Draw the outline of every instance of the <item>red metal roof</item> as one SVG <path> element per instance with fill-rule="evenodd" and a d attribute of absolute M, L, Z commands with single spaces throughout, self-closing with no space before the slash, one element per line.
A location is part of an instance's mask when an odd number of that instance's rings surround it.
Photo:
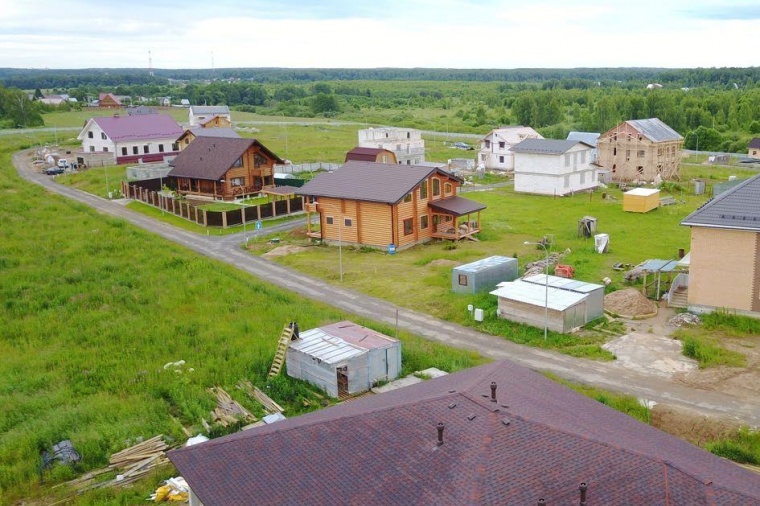
<path fill-rule="evenodd" d="M 588 483 L 588 504 L 620 505 L 661 504 L 760 504 L 760 476 L 625 415 L 528 369 L 509 362 L 498 362 L 384 393 L 170 452 L 169 457 L 205 506 L 237 504 L 427 504 L 446 505 L 477 504 L 536 504 L 541 497 L 549 504 L 579 504 L 579 484 Z M 436 424 L 444 423 L 443 444 L 437 445 Z M 497 386 L 495 403 L 490 401 L 492 381 Z"/>
<path fill-rule="evenodd" d="M 98 124 L 112 142 L 149 140 L 154 139 L 170 139 L 175 140 L 185 131 L 171 116 L 159 114 L 127 116 L 120 115 L 92 118 L 92 121 Z"/>

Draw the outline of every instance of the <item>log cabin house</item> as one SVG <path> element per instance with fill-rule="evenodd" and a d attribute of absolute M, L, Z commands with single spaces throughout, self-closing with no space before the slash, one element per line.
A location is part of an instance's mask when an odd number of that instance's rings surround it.
<path fill-rule="evenodd" d="M 349 161 L 336 171 L 321 174 L 304 185 L 296 194 L 306 196 L 307 236 L 327 242 L 337 242 L 382 248 L 392 245 L 397 249 L 403 249 L 433 239 L 459 240 L 465 238 L 477 240 L 474 236 L 480 232 L 480 212 L 487 206 L 456 195 L 463 180 L 440 169 L 414 165 L 395 165 L 371 162 Z M 319 229 L 315 228 L 311 221 L 312 212 L 319 215 Z"/>
<path fill-rule="evenodd" d="M 231 138 L 241 138 L 233 128 L 212 128 L 194 127 L 186 129 L 184 133 L 176 140 L 180 150 L 182 150 L 188 146 L 192 141 L 199 137 L 213 137 L 220 138 L 218 137 Z"/>
<path fill-rule="evenodd" d="M 179 153 L 175 159 L 170 163 L 173 167 L 167 176 L 175 180 L 177 190 L 181 195 L 220 200 L 231 200 L 257 194 L 265 188 L 273 185 L 273 165 L 285 163 L 256 139 L 243 138 L 198 137 Z"/>
<path fill-rule="evenodd" d="M 103 108 L 120 108 L 124 106 L 117 97 L 111 93 L 99 93 L 98 107 Z"/>

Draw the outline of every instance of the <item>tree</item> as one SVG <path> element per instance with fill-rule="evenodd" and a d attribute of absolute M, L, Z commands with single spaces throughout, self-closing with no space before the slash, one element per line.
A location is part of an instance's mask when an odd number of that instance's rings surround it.
<path fill-rule="evenodd" d="M 312 97 L 311 106 L 312 112 L 315 114 L 322 114 L 326 115 L 330 113 L 335 113 L 340 111 L 339 105 L 335 96 L 330 94 L 321 93 Z"/>
<path fill-rule="evenodd" d="M 40 126 L 44 124 L 42 117 L 39 112 L 39 107 L 37 103 L 33 103 L 29 98 L 28 94 L 18 89 L 5 89 L 0 85 L 0 120 L 2 120 L 12 127 L 27 127 Z"/>

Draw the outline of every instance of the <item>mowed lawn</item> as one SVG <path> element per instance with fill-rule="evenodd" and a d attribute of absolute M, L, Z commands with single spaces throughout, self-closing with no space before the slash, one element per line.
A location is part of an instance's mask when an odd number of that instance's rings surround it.
<path fill-rule="evenodd" d="M 19 179 L 12 167 L 9 154 L 22 146 L 20 138 L 3 138 L 0 153 L 0 373 L 0 504 L 13 504 L 24 498 L 65 493 L 49 485 L 106 465 L 111 454 L 138 440 L 164 434 L 183 441 L 183 426 L 196 433 L 215 403 L 205 388 L 218 385 L 259 416 L 262 409 L 233 387 L 240 379 L 248 379 L 263 388 L 292 415 L 319 407 L 321 400 L 303 383 L 281 376 L 267 385 L 266 377 L 282 327 L 295 319 L 303 330 L 352 316 L 301 298 L 261 282 L 233 268 L 198 255 L 120 220 L 102 216 L 85 206 L 44 191 Z M 469 352 L 454 350 L 402 333 L 405 373 L 432 366 L 451 371 L 481 363 L 485 360 Z M 131 504 L 142 502 L 163 475 L 157 475 L 132 490 L 97 490 L 71 501 L 75 504 Z M 46 484 L 39 484 L 40 451 L 69 438 L 84 457 L 77 469 L 59 465 L 45 475 Z M 360 323 L 393 335 L 393 328 L 358 319 Z M 184 361 L 179 371 L 166 363 Z"/>

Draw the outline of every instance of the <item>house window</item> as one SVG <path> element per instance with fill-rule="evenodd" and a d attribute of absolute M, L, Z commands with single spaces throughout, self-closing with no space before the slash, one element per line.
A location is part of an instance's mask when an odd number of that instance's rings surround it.
<path fill-rule="evenodd" d="M 630 150 L 626 150 L 626 161 L 629 161 L 630 159 Z"/>
<path fill-rule="evenodd" d="M 161 153 L 165 152 L 164 151 L 164 146 L 163 144 L 159 144 L 158 147 L 158 151 Z"/>
<path fill-rule="evenodd" d="M 499 156 L 499 163 L 503 164 L 505 160 L 504 156 Z"/>
<path fill-rule="evenodd" d="M 616 164 L 613 164 L 612 169 L 612 173 L 616 173 Z"/>
<path fill-rule="evenodd" d="M 107 140 L 107 137 L 105 133 L 103 132 L 101 132 L 101 137 L 103 140 Z"/>
<path fill-rule="evenodd" d="M 466 274 L 459 274 L 458 277 L 458 284 L 461 286 L 468 286 L 468 279 Z"/>
<path fill-rule="evenodd" d="M 413 233 L 413 218 L 408 218 L 403 221 L 404 231 L 404 236 L 409 235 Z"/>
<path fill-rule="evenodd" d="M 109 151 L 108 147 L 103 147 L 103 152 L 109 152 Z"/>
<path fill-rule="evenodd" d="M 419 192 L 419 198 L 422 199 L 426 199 L 428 195 L 428 187 L 427 180 L 420 185 Z"/>
<path fill-rule="evenodd" d="M 95 146 L 90 146 L 90 152 L 94 152 L 95 150 Z"/>
<path fill-rule="evenodd" d="M 638 150 L 637 155 L 638 158 L 644 158 L 645 156 L 645 150 Z"/>
<path fill-rule="evenodd" d="M 580 183 L 581 185 L 585 184 L 585 172 L 581 172 L 580 175 Z"/>
<path fill-rule="evenodd" d="M 178 151 L 179 149 L 179 144 L 176 142 L 175 141 L 172 145 L 172 151 Z"/>
<path fill-rule="evenodd" d="M 437 179 L 433 178 L 432 183 L 433 181 L 433 188 L 432 190 L 433 196 L 439 196 L 440 194 L 440 181 Z"/>
<path fill-rule="evenodd" d="M 565 167 L 569 167 L 570 165 L 570 155 L 569 153 L 564 155 L 564 165 Z"/>
<path fill-rule="evenodd" d="M 243 165 L 243 161 L 242 157 L 240 157 L 234 162 L 233 167 L 242 167 Z"/>
<path fill-rule="evenodd" d="M 564 188 L 569 188 L 570 184 L 570 176 L 568 175 L 567 174 L 564 178 Z"/>
<path fill-rule="evenodd" d="M 490 140 L 486 140 L 484 141 L 485 147 L 486 149 L 490 149 L 491 145 L 491 141 Z"/>
<path fill-rule="evenodd" d="M 147 144 L 143 146 L 143 150 L 144 154 L 148 154 L 150 151 L 149 144 L 148 146 Z"/>
<path fill-rule="evenodd" d="M 450 194 L 452 191 L 452 186 L 450 183 L 446 183 L 444 186 L 444 190 L 445 194 Z"/>
<path fill-rule="evenodd" d="M 500 141 L 499 143 L 499 147 L 500 149 L 504 149 L 505 147 L 505 143 L 504 141 Z"/>
<path fill-rule="evenodd" d="M 326 224 L 331 225 L 333 224 L 333 217 L 329 216 L 327 217 L 326 218 Z"/>
<path fill-rule="evenodd" d="M 617 147 L 613 148 L 613 156 L 616 156 L 617 154 L 617 148 L 615 148 Z"/>
<path fill-rule="evenodd" d="M 406 136 L 408 140 L 409 138 L 410 140 L 410 132 L 407 132 Z"/>
<path fill-rule="evenodd" d="M 127 149 L 126 147 L 122 147 L 121 150 L 123 156 L 126 156 L 127 154 Z"/>
<path fill-rule="evenodd" d="M 426 215 L 422 215 L 420 218 L 420 229 L 424 230 L 428 228 L 428 216 Z"/>
<path fill-rule="evenodd" d="M 133 146 L 132 150 L 134 155 L 135 155 L 139 154 L 139 150 L 138 146 Z"/>
<path fill-rule="evenodd" d="M 93 137 L 94 139 L 94 135 L 92 131 L 89 131 L 88 134 L 88 138 L 92 139 Z"/>
<path fill-rule="evenodd" d="M 236 187 L 244 186 L 245 181 L 245 177 L 234 177 L 236 178 L 231 178 L 231 186 Z"/>
<path fill-rule="evenodd" d="M 403 202 L 407 203 L 412 201 L 412 197 L 411 192 L 404 197 Z"/>
<path fill-rule="evenodd" d="M 581 164 L 585 164 L 586 162 L 586 153 L 587 152 L 583 151 L 581 153 Z"/>
<path fill-rule="evenodd" d="M 352 225 L 352 219 L 348 218 L 344 218 L 344 226 L 347 227 L 351 227 Z"/>
<path fill-rule="evenodd" d="M 259 168 L 264 165 L 267 165 L 268 161 L 267 158 L 266 158 L 258 153 L 257 152 L 254 156 L 254 166 L 255 168 Z"/>
<path fill-rule="evenodd" d="M 637 168 L 637 172 L 639 175 L 643 175 L 644 171 L 644 170 L 643 166 L 638 166 Z"/>

